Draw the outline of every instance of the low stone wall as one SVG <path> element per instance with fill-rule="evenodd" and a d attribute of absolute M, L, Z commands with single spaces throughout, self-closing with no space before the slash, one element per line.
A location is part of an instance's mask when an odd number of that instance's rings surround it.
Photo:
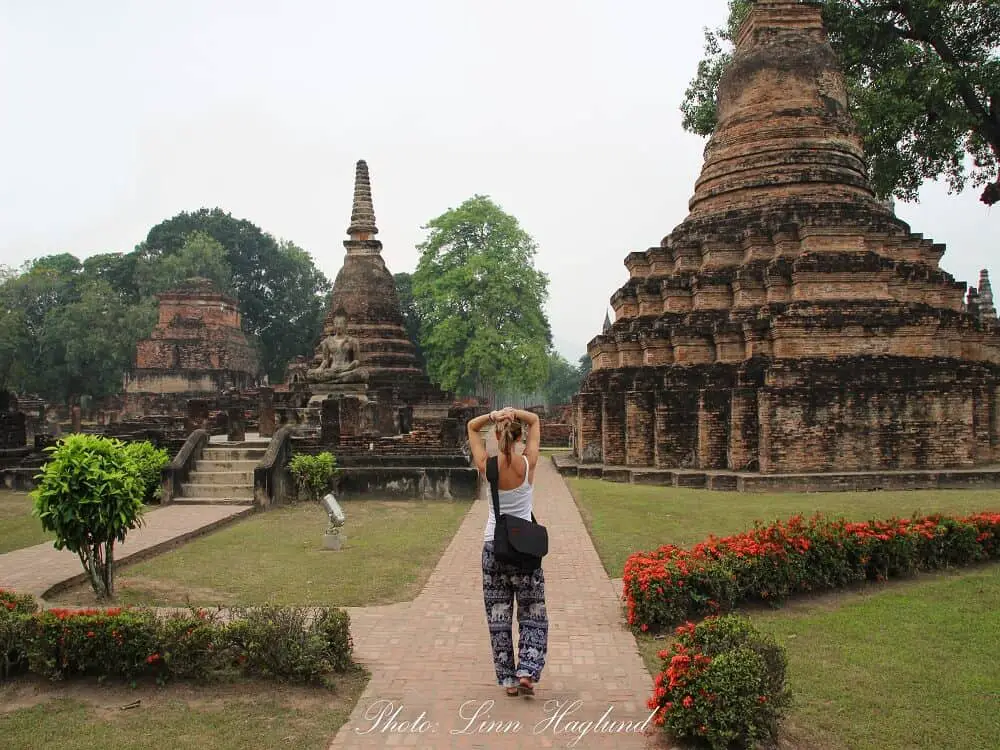
<path fill-rule="evenodd" d="M 479 494 L 479 474 L 476 469 L 468 467 L 374 466 L 344 468 L 336 481 L 335 493 L 339 497 L 347 498 L 364 496 L 391 498 L 457 500 L 475 500 Z"/>
<path fill-rule="evenodd" d="M 571 426 L 567 424 L 553 423 L 543 423 L 541 433 L 541 446 L 544 448 L 569 448 L 570 444 Z"/>
<path fill-rule="evenodd" d="M 555 456 L 552 460 L 560 474 L 573 477 L 599 479 L 612 482 L 671 487 L 678 487 L 750 493 L 779 492 L 853 492 L 887 490 L 954 489 L 989 489 L 1000 488 L 1000 466 L 968 470 L 860 472 L 794 474 L 769 474 L 703 471 L 693 470 L 650 470 L 577 463 L 567 456 Z"/>

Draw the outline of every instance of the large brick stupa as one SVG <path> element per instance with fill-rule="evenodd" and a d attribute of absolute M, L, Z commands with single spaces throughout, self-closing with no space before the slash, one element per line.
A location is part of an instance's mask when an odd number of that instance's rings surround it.
<path fill-rule="evenodd" d="M 126 385 L 126 413 L 140 415 L 165 409 L 185 413 L 188 399 L 213 397 L 224 391 L 248 389 L 256 385 L 260 368 L 258 354 L 245 335 L 236 299 L 220 292 L 208 279 L 191 278 L 176 288 L 158 295 L 158 322 L 148 338 L 138 343 L 135 358 L 135 370 Z"/>
<path fill-rule="evenodd" d="M 433 385 L 419 363 L 414 343 L 408 337 L 394 279 L 381 254 L 382 243 L 374 236 L 378 234 L 373 206 L 368 165 L 362 160 L 357 162 L 353 205 L 344 261 L 334 283 L 321 341 L 315 359 L 306 379 L 313 382 L 313 390 L 323 391 L 323 384 L 332 384 L 332 389 L 339 392 L 392 391 L 394 399 L 402 403 L 448 402 L 451 397 Z M 324 342 L 333 342 L 344 339 L 355 358 L 352 363 L 335 363 L 325 372 L 316 368 L 321 366 Z"/>
<path fill-rule="evenodd" d="M 981 466 L 1000 459 L 1000 338 L 987 280 L 971 290 L 938 267 L 945 248 L 915 233 L 873 194 L 838 60 L 825 35 L 819 2 L 758 1 L 738 34 L 734 56 L 718 87 L 718 119 L 686 219 L 656 247 L 626 256 L 630 279 L 610 299 L 617 318 L 611 328 L 588 344 L 594 367 L 574 401 L 574 454 L 578 466 L 660 469 L 754 473 L 758 475 L 934 469 Z"/>

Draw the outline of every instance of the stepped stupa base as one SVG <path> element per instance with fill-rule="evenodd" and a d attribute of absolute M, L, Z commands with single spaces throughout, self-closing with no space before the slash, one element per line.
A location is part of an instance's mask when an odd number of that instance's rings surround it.
<path fill-rule="evenodd" d="M 715 470 L 643 468 L 597 464 L 580 464 L 569 453 L 553 456 L 553 463 L 562 476 L 609 481 L 619 483 L 745 493 L 810 492 L 855 492 L 868 491 L 996 489 L 1000 487 L 1000 464 L 971 468 L 923 470 L 769 474 Z"/>

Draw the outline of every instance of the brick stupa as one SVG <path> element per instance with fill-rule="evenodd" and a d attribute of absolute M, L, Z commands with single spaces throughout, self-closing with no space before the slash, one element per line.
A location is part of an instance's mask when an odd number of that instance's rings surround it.
<path fill-rule="evenodd" d="M 659 246 L 626 257 L 630 280 L 611 297 L 616 322 L 587 346 L 594 367 L 574 401 L 574 456 L 581 474 L 588 464 L 608 478 L 613 467 L 662 469 L 662 481 L 734 488 L 738 471 L 756 476 L 973 467 L 1000 459 L 1000 341 L 988 278 L 965 299 L 966 286 L 938 267 L 945 248 L 913 232 L 871 191 L 860 138 L 849 112 L 844 80 L 822 24 L 820 2 L 758 1 L 740 30 L 734 56 L 718 87 L 718 119 L 686 218 Z"/>
<path fill-rule="evenodd" d="M 189 398 L 213 397 L 225 390 L 241 390 L 255 385 L 259 367 L 257 354 L 244 334 L 236 300 L 218 291 L 208 279 L 192 278 L 177 288 L 158 295 L 158 321 L 148 339 L 138 342 L 134 372 L 126 386 L 126 413 L 145 414 L 168 406 L 183 414 Z"/>
<path fill-rule="evenodd" d="M 323 331 L 324 338 L 335 333 L 335 318 L 339 312 L 347 317 L 347 334 L 358 341 L 357 359 L 367 375 L 366 388 L 360 390 L 384 391 L 390 388 L 396 399 L 404 403 L 443 401 L 449 397 L 433 385 L 419 364 L 415 347 L 408 337 L 393 277 L 381 256 L 382 243 L 374 236 L 378 234 L 373 206 L 368 165 L 362 160 L 357 162 L 353 205 L 348 239 L 343 242 L 347 255 L 334 283 Z"/>

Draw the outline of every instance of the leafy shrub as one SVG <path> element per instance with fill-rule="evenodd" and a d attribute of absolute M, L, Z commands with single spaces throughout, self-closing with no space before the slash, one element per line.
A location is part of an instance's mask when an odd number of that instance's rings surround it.
<path fill-rule="evenodd" d="M 778 602 L 794 594 L 840 587 L 865 581 L 881 581 L 915 572 L 1000 558 L 1000 513 L 982 513 L 963 518 L 952 518 L 936 515 L 921 518 L 851 523 L 843 519 L 830 520 L 817 515 L 807 523 L 799 516 L 722 539 L 711 538 L 687 550 L 668 544 L 653 552 L 633 554 L 625 564 L 624 589 L 630 623 L 645 630 L 669 627 L 683 621 L 731 610 L 746 601 Z"/>
<path fill-rule="evenodd" d="M 656 711 L 653 722 L 676 739 L 691 741 L 717 749 L 734 747 L 748 748 L 776 738 L 781 718 L 790 701 L 790 694 L 785 685 L 785 656 L 783 650 L 769 638 L 755 630 L 747 620 L 730 616 L 719 618 L 710 617 L 697 626 L 690 623 L 676 630 L 678 637 L 671 650 L 659 652 L 664 666 L 655 679 L 655 690 L 647 705 Z"/>
<path fill-rule="evenodd" d="M 159 498 L 162 492 L 161 479 L 163 468 L 169 464 L 171 459 L 167 450 L 157 448 L 147 441 L 130 442 L 125 445 L 125 453 L 133 463 L 136 472 L 142 483 L 144 490 L 144 502 L 149 503 Z"/>
<path fill-rule="evenodd" d="M 349 624 L 348 615 L 342 611 L 332 619 L 321 611 L 318 615 L 310 608 L 281 608 L 265 606 L 232 610 L 236 619 L 230 624 L 226 635 L 239 663 L 247 674 L 297 682 L 324 682 L 331 671 L 343 671 L 350 663 L 350 652 L 346 650 L 342 632 Z"/>
<path fill-rule="evenodd" d="M 0 679 L 5 679 L 21 669 L 27 660 L 26 644 L 27 640 L 27 625 L 30 615 L 37 611 L 37 604 L 31 595 L 18 595 L 11 591 L 0 589 Z"/>
<path fill-rule="evenodd" d="M 323 452 L 314 456 L 306 454 L 297 454 L 293 456 L 289 464 L 289 469 L 296 483 L 298 490 L 307 498 L 313 501 L 317 501 L 329 490 L 331 481 L 338 472 L 335 457 L 329 452 Z"/>
<path fill-rule="evenodd" d="M 159 670 L 158 676 L 161 682 L 169 678 L 203 680 L 218 672 L 226 670 L 229 657 L 226 646 L 225 624 L 220 623 L 218 616 L 210 616 L 204 609 L 196 609 L 186 613 L 169 615 L 158 622 L 158 648 L 149 664 Z"/>
<path fill-rule="evenodd" d="M 264 607 L 233 610 L 228 621 L 199 609 L 163 616 L 150 609 L 52 609 L 35 613 L 33 599 L 1 591 L 0 602 L 16 602 L 15 607 L 0 606 L 0 654 L 6 654 L 0 678 L 10 675 L 18 666 L 54 681 L 81 675 L 133 679 L 147 674 L 162 682 L 172 679 L 203 679 L 237 670 L 246 675 L 298 682 L 328 682 L 333 673 L 346 671 L 353 665 L 349 615 L 344 610 Z"/>
<path fill-rule="evenodd" d="M 78 552 L 98 600 L 109 599 L 113 596 L 114 576 L 114 543 L 124 541 L 128 531 L 141 524 L 145 488 L 123 443 L 116 439 L 84 434 L 73 434 L 47 449 L 52 455 L 37 477 L 39 483 L 33 493 L 34 513 L 40 519 L 44 529 L 55 533 L 55 548 Z"/>

